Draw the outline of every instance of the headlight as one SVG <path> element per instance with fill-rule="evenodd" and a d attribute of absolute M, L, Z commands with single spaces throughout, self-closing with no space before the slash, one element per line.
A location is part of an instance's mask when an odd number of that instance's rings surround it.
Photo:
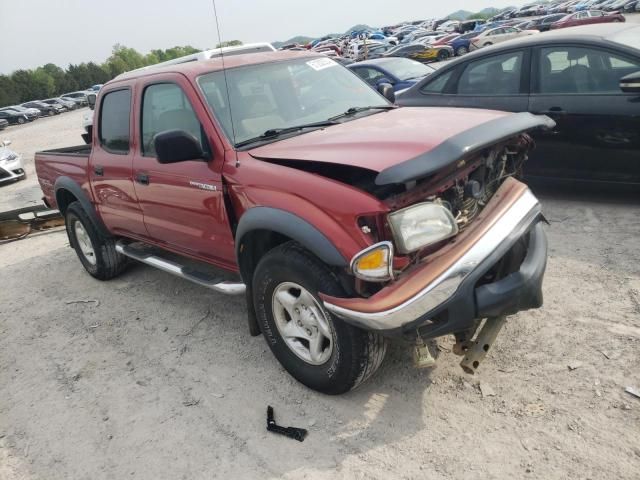
<path fill-rule="evenodd" d="M 367 248 L 355 255 L 351 261 L 351 269 L 355 276 L 364 280 L 380 282 L 390 280 L 392 277 L 393 245 L 389 241 L 384 241 Z"/>
<path fill-rule="evenodd" d="M 458 228 L 454 218 L 450 211 L 442 205 L 437 203 L 421 203 L 397 211 L 388 215 L 388 220 L 395 239 L 397 248 L 400 253 L 407 253 L 418 250 L 426 246 L 433 244 L 457 234 Z"/>

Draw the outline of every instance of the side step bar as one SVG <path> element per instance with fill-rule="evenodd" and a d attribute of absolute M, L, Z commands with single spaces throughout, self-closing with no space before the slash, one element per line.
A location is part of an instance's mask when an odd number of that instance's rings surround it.
<path fill-rule="evenodd" d="M 226 281 L 219 277 L 213 276 L 204 272 L 201 272 L 160 257 L 144 250 L 135 248 L 119 240 L 115 247 L 116 251 L 128 257 L 190 281 L 218 292 L 230 295 L 239 295 L 245 293 L 246 287 L 244 283 Z"/>

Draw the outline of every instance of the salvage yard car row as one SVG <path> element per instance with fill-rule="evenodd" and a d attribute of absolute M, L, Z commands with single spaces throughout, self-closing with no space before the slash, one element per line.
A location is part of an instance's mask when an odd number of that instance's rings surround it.
<path fill-rule="evenodd" d="M 21 125 L 35 120 L 43 116 L 53 116 L 68 111 L 87 106 L 87 93 L 96 93 L 95 87 L 99 87 L 102 85 L 97 85 L 88 90 L 84 91 L 69 92 L 58 97 L 49 98 L 44 100 L 34 100 L 25 102 L 19 105 L 8 106 L 0 108 L 0 131 L 10 125 Z"/>

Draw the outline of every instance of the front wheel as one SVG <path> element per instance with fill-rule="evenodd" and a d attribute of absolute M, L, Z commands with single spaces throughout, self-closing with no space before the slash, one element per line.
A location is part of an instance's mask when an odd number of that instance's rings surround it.
<path fill-rule="evenodd" d="M 456 55 L 458 56 L 462 56 L 468 53 L 468 49 L 464 46 L 460 46 L 456 51 Z"/>
<path fill-rule="evenodd" d="M 17 121 L 20 125 L 24 124 L 26 121 L 23 117 L 19 117 Z"/>
<path fill-rule="evenodd" d="M 438 61 L 443 61 L 448 59 L 449 57 L 449 52 L 446 50 L 442 50 L 438 52 L 437 57 Z"/>
<path fill-rule="evenodd" d="M 254 305 L 263 335 L 276 358 L 291 375 L 309 388 L 328 394 L 340 394 L 353 389 L 370 377 L 380 365 L 386 353 L 387 341 L 378 334 L 366 332 L 350 325 L 335 317 L 323 307 L 318 292 L 341 297 L 345 293 L 335 275 L 318 259 L 295 242 L 288 242 L 268 252 L 261 260 L 256 269 L 253 280 Z"/>

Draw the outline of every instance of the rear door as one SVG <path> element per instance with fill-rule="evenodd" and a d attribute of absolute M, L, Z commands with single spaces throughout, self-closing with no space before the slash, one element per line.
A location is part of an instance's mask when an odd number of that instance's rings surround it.
<path fill-rule="evenodd" d="M 489 56 L 461 64 L 454 70 L 450 70 L 436 76 L 422 87 L 420 91 L 420 98 L 415 100 L 414 105 L 431 106 L 447 106 L 477 108 L 483 108 L 516 112 L 526 111 L 528 103 L 529 63 L 530 54 L 529 49 L 523 48 Z"/>
<path fill-rule="evenodd" d="M 222 143 L 192 85 L 186 78 L 178 74 L 166 74 L 159 76 L 142 78 L 138 83 L 140 94 L 135 107 L 139 115 L 136 137 L 139 143 L 134 160 L 134 174 L 135 188 L 144 216 L 144 221 L 150 236 L 167 248 L 225 266 L 232 264 L 235 257 L 232 235 L 224 202 L 221 172 L 224 158 Z M 161 132 L 176 129 L 185 131 L 196 137 L 207 157 L 169 164 L 160 164 L 156 157 L 153 140 L 155 135 Z"/>
<path fill-rule="evenodd" d="M 126 236 L 147 236 L 134 189 L 132 178 L 132 155 L 131 138 L 132 112 L 132 89 L 128 87 L 114 87 L 103 94 L 95 117 L 98 122 L 98 128 L 94 135 L 88 173 L 97 208 L 104 222 L 113 233 Z"/>
<path fill-rule="evenodd" d="M 536 149 L 527 165 L 528 174 L 594 180 L 625 181 L 640 181 L 640 95 L 622 93 L 619 88 L 619 79 L 630 73 L 640 71 L 640 58 L 633 57 L 626 53 L 587 45 L 574 44 L 537 48 L 535 54 L 533 85 L 529 108 L 532 113 L 547 114 L 557 122 L 557 128 L 551 133 L 538 135 Z"/>

